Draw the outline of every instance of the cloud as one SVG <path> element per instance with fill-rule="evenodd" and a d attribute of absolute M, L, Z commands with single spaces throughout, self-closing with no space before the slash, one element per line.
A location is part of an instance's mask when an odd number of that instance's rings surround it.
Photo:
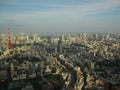
<path fill-rule="evenodd" d="M 12 2 L 8 1 L 7 2 L 4 0 L 4 4 L 5 3 L 12 5 L 16 5 L 15 6 L 19 5 L 24 8 L 24 7 L 28 7 L 28 9 L 24 12 L 17 13 L 21 15 L 21 16 L 25 15 L 25 16 L 27 15 L 28 17 L 27 13 L 28 14 L 30 15 L 28 16 L 36 16 L 38 14 L 45 16 L 54 15 L 56 16 L 63 15 L 63 16 L 67 14 L 68 15 L 69 13 L 69 16 L 74 14 L 76 16 L 78 13 L 78 16 L 88 15 L 90 14 L 94 14 L 102 12 L 109 10 L 113 8 L 120 7 L 120 0 L 100 0 L 102 1 L 90 0 L 93 2 L 91 3 L 87 1 L 89 0 L 82 0 L 87 2 L 89 3 L 83 3 L 81 4 L 80 2 L 76 4 L 77 3 L 67 3 L 63 4 L 65 3 L 60 3 L 57 1 L 58 2 L 53 2 L 54 0 L 51 1 L 54 3 L 42 2 L 42 0 L 40 4 L 40 0 L 37 4 L 37 2 L 31 2 L 23 3 L 25 2 L 24 0 L 20 2 L 16 1 L 18 0 L 13 1 L 15 0 L 12 0 Z M 31 9 L 31 8 L 36 8 L 32 10 Z M 53 7 L 51 10 L 50 7 Z M 77 0 L 73 1 L 73 2 L 77 2 L 75 1 Z M 38 10 L 36 9 L 39 8 Z M 47 10 L 44 9 L 46 8 Z M 15 14 L 14 12 L 13 14 Z"/>
<path fill-rule="evenodd" d="M 4 1 L 2 4 L 13 5 L 16 7 L 18 6 L 22 6 L 23 8 L 29 6 L 27 10 L 23 12 L 16 12 L 12 13 L 4 11 L 5 12 L 0 12 L 0 24 L 2 25 L 7 23 L 11 23 L 11 25 L 15 25 L 16 28 L 29 30 L 33 29 L 37 29 L 42 28 L 42 29 L 48 31 L 46 30 L 53 29 L 54 31 L 57 29 L 67 30 L 66 29 L 73 31 L 71 30 L 75 29 L 79 31 L 80 29 L 87 30 L 91 28 L 92 29 L 100 30 L 100 26 L 103 30 L 106 29 L 114 29 L 118 30 L 119 26 L 120 27 L 117 23 L 120 23 L 119 21 L 114 21 L 120 18 L 120 17 L 116 17 L 118 18 L 114 20 L 112 19 L 115 17 L 111 17 L 109 18 L 110 20 L 105 19 L 99 20 L 102 18 L 98 17 L 89 17 L 89 15 L 96 15 L 101 13 L 111 11 L 113 8 L 113 10 L 118 7 L 120 7 L 120 1 L 118 0 L 91 0 L 93 2 L 87 2 L 90 0 L 85 0 L 87 1 L 84 3 L 82 2 L 81 4 L 80 2 L 76 3 L 63 3 L 55 2 L 49 3 L 45 2 L 39 3 L 33 2 L 23 3 L 25 2 L 18 3 L 17 0 L 14 2 L 6 2 Z M 32 7 L 34 6 L 35 10 L 31 10 L 31 6 Z M 112 24 L 111 22 L 109 21 L 112 21 L 116 23 Z M 54 7 L 52 9 L 48 8 L 50 7 Z M 47 7 L 46 10 L 43 8 Z M 36 8 L 40 8 L 41 9 L 36 9 Z M 41 6 L 43 7 L 38 7 Z M 29 8 L 30 6 L 30 10 Z"/>

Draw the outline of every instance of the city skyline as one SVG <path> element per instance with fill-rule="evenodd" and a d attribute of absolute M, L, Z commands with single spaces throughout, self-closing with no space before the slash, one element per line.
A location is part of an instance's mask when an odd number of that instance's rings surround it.
<path fill-rule="evenodd" d="M 50 0 L 38 0 L 34 1 L 30 0 L 10 0 L 12 1 L 6 0 L 1 0 L 0 3 L 0 33 L 3 32 L 7 32 L 9 27 L 11 32 L 119 32 L 120 27 L 119 22 L 120 24 L 120 1 L 118 0 L 99 0 L 101 1 L 95 0 Z"/>

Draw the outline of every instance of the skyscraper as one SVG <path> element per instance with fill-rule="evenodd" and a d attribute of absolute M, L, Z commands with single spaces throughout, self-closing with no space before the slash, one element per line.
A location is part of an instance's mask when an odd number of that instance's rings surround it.
<path fill-rule="evenodd" d="M 61 53 L 62 53 L 62 41 L 60 39 L 58 42 L 58 52 Z"/>

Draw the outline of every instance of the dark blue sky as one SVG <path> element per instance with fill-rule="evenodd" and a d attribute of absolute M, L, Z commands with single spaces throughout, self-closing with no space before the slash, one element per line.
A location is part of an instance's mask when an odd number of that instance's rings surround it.
<path fill-rule="evenodd" d="M 7 28 L 10 27 L 10 31 L 13 32 L 120 32 L 120 0 L 0 0 L 0 32 L 7 32 Z"/>

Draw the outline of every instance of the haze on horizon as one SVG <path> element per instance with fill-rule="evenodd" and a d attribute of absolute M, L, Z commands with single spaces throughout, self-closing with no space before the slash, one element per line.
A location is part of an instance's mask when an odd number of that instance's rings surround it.
<path fill-rule="evenodd" d="M 0 33 L 3 32 L 7 32 L 9 27 L 11 32 L 120 32 L 120 0 L 0 0 Z"/>

